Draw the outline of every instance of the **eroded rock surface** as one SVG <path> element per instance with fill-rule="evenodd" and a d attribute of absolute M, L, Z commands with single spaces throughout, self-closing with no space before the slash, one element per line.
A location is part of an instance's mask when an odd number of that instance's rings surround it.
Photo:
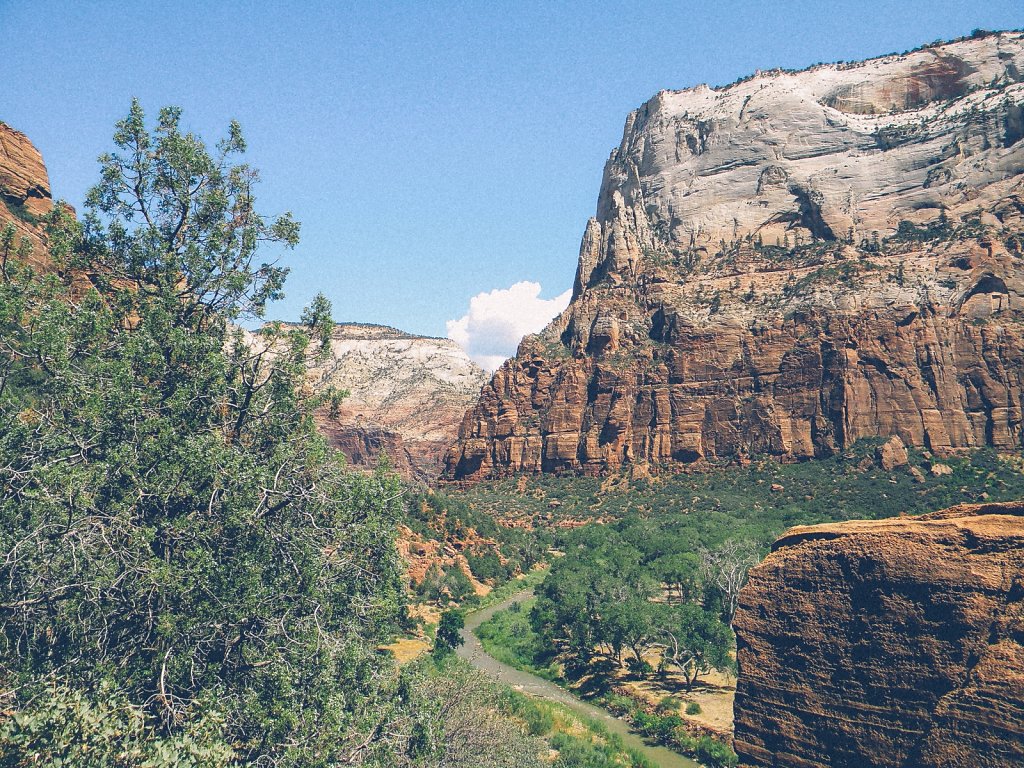
<path fill-rule="evenodd" d="M 735 747 L 742 764 L 754 768 L 956 768 L 991 768 L 1024 765 L 1024 503 L 965 505 L 922 517 L 796 527 L 780 538 L 765 561 L 753 570 L 741 596 L 734 624 L 737 633 L 739 673 L 735 706 Z"/>
<path fill-rule="evenodd" d="M 0 121 L 0 222 L 14 224 L 16 231 L 16 245 L 24 237 L 32 243 L 31 263 L 38 265 L 45 262 L 45 239 L 41 219 L 52 210 L 53 204 L 47 172 L 40 153 L 25 135 Z"/>
<path fill-rule="evenodd" d="M 474 403 L 487 376 L 454 341 L 417 336 L 388 327 L 362 324 L 340 324 L 335 327 L 330 346 L 330 356 L 310 371 L 316 387 L 331 385 L 349 392 L 336 419 L 325 409 L 318 414 L 318 427 L 344 453 L 356 467 L 374 467 L 382 451 L 387 454 L 393 466 L 407 478 L 430 482 L 438 476 L 445 451 L 455 439 L 464 413 Z"/>
<path fill-rule="evenodd" d="M 583 236 L 572 303 L 543 333 L 524 340 L 516 357 L 500 368 L 462 424 L 459 442 L 445 459 L 448 477 L 470 480 L 522 471 L 580 471 L 597 474 L 631 463 L 678 464 L 764 453 L 800 459 L 831 454 L 860 438 L 898 435 L 905 444 L 941 452 L 986 445 L 1008 450 L 1021 447 L 1024 358 L 1024 35 L 1002 32 L 859 63 L 820 66 L 801 72 L 766 72 L 724 88 L 662 92 L 629 116 L 621 143 L 606 165 L 597 211 Z"/>

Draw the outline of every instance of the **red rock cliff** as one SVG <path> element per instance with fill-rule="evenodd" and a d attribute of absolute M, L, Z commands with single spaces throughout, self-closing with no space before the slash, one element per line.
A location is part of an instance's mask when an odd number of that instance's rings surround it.
<path fill-rule="evenodd" d="M 759 768 L 882 768 L 1001 768 L 1024 765 L 1024 503 L 961 506 L 916 518 L 864 521 L 793 528 L 777 541 L 767 559 L 753 570 L 742 593 L 734 624 L 737 633 L 739 673 L 735 706 L 735 747 L 743 765 Z"/>
<path fill-rule="evenodd" d="M 1024 364 L 1024 35 L 1004 32 L 855 64 L 818 66 L 805 72 L 766 72 L 725 88 L 663 92 L 629 116 L 621 143 L 607 163 L 596 215 L 583 237 L 572 303 L 542 334 L 524 340 L 516 357 L 499 369 L 461 425 L 459 441 L 446 456 L 446 476 L 464 481 L 519 472 L 578 471 L 596 474 L 630 463 L 678 464 L 760 453 L 799 458 L 827 455 L 862 437 L 898 435 L 907 443 L 939 451 L 987 445 L 1010 449 L 1021 447 Z"/>
<path fill-rule="evenodd" d="M 45 238 L 40 221 L 53 207 L 47 171 L 40 154 L 27 137 L 0 121 L 0 222 L 14 224 L 18 238 L 27 237 L 33 245 L 31 262 L 41 264 L 45 253 Z"/>

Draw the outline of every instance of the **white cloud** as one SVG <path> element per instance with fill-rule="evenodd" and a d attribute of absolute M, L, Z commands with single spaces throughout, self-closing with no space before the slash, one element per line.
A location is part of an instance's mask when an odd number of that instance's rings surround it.
<path fill-rule="evenodd" d="M 470 299 L 468 312 L 460 318 L 446 322 L 448 337 L 460 345 L 475 362 L 488 371 L 493 371 L 506 359 L 512 356 L 523 336 L 540 331 L 550 320 L 567 307 L 571 296 L 571 289 L 552 299 L 540 299 L 541 284 L 529 281 L 521 281 L 506 289 L 496 289 L 478 294 Z"/>

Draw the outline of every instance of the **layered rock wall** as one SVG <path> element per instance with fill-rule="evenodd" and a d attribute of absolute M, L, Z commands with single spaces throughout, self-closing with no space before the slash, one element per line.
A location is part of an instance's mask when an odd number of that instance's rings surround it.
<path fill-rule="evenodd" d="M 607 163 L 596 214 L 584 233 L 572 302 L 566 311 L 499 370 L 461 425 L 459 442 L 446 458 L 447 476 L 464 481 L 525 471 L 605 472 L 630 463 L 672 464 L 725 460 L 759 452 L 801 459 L 829 454 L 862 437 L 899 435 L 906 443 L 942 451 L 986 445 L 1020 448 L 1024 286 L 1024 35 L 1004 32 L 855 64 L 819 66 L 803 72 L 764 72 L 726 88 L 663 92 L 629 116 L 621 143 Z"/>
<path fill-rule="evenodd" d="M 16 243 L 26 237 L 32 245 L 31 263 L 38 265 L 45 262 L 45 237 L 41 221 L 43 217 L 51 211 L 53 204 L 47 172 L 40 153 L 25 135 L 0 121 L 0 222 L 13 224 L 16 231 Z"/>
<path fill-rule="evenodd" d="M 753 768 L 991 768 L 1024 765 L 1024 503 L 963 506 L 923 517 L 797 527 L 778 540 L 766 560 L 753 570 L 741 595 L 735 621 L 739 670 L 735 708 L 735 747 L 743 765 Z"/>
<path fill-rule="evenodd" d="M 444 453 L 456 437 L 463 415 L 476 399 L 487 375 L 469 359 L 463 350 L 450 340 L 417 336 L 384 326 L 351 323 L 336 325 L 331 341 L 329 356 L 309 371 L 315 387 L 333 386 L 349 393 L 335 417 L 325 409 L 317 415 L 318 426 L 335 447 L 339 448 L 356 467 L 374 467 L 382 453 L 387 455 L 393 467 L 408 479 L 430 482 L 440 473 Z"/>

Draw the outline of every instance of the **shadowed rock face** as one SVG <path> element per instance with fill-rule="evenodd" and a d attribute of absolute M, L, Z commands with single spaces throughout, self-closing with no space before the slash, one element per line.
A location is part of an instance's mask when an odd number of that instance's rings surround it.
<path fill-rule="evenodd" d="M 800 459 L 827 455 L 862 437 L 898 435 L 905 443 L 941 451 L 987 445 L 1008 449 L 1021 447 L 1022 341 L 1024 313 L 1024 35 L 1005 32 L 855 64 L 818 66 L 804 72 L 766 72 L 726 88 L 662 92 L 629 116 L 621 143 L 606 165 L 597 211 L 583 236 L 572 303 L 542 334 L 524 339 L 516 357 L 500 368 L 460 427 L 460 439 L 446 457 L 447 476 L 465 481 L 517 472 L 580 471 L 594 475 L 633 463 L 679 464 L 764 453 Z"/>
<path fill-rule="evenodd" d="M 734 624 L 737 633 L 739 673 L 735 706 L 735 747 L 743 765 L 759 768 L 890 768 L 998 767 L 1024 765 L 1024 503 L 961 506 L 923 517 L 796 527 L 779 539 L 742 592 Z"/>

